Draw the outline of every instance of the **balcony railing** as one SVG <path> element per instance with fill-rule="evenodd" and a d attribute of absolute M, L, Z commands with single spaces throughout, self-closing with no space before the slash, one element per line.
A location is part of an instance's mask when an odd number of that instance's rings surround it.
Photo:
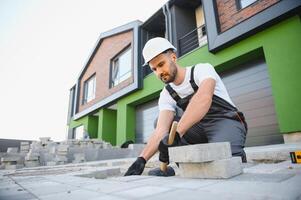
<path fill-rule="evenodd" d="M 206 43 L 206 30 L 205 25 L 203 25 L 191 31 L 179 39 L 178 41 L 179 47 L 178 45 L 179 56 L 181 56 L 185 54 Z"/>

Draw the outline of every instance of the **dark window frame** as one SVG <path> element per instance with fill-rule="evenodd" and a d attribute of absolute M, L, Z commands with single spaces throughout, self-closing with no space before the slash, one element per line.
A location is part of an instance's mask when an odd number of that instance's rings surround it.
<path fill-rule="evenodd" d="M 87 103 L 88 103 L 87 98 L 87 92 L 88 82 L 92 80 L 92 78 L 95 78 L 95 94 L 96 92 L 96 84 L 97 86 L 96 81 L 96 72 L 94 73 L 88 78 L 84 81 L 83 87 L 83 91 L 82 104 L 83 105 Z"/>
<path fill-rule="evenodd" d="M 118 84 L 117 85 L 113 85 L 112 72 L 113 74 L 113 68 L 115 60 L 122 56 L 126 51 L 131 50 L 131 71 L 130 69 L 131 73 L 131 76 L 133 76 L 132 71 L 133 73 L 133 68 L 132 70 L 133 64 L 133 60 L 134 62 L 133 55 L 133 48 L 132 43 L 130 43 L 127 45 L 113 57 L 111 58 L 110 62 L 110 66 L 109 83 L 109 89 L 110 89 L 117 86 Z"/>
<path fill-rule="evenodd" d="M 262 11 L 238 24 L 231 28 L 223 32 L 220 32 L 220 27 L 217 9 L 216 0 L 202 0 L 205 17 L 205 21 L 207 32 L 208 44 L 208 48 L 211 53 L 215 53 L 240 41 L 260 31 L 273 25 L 282 20 L 292 16 L 299 13 L 301 9 L 301 1 L 291 0 L 281 0 L 270 7 Z"/>

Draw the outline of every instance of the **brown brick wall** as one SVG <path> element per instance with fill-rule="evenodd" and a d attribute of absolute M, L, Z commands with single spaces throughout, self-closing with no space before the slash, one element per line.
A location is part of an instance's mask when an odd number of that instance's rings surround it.
<path fill-rule="evenodd" d="M 249 18 L 259 12 L 267 8 L 280 1 L 281 0 L 258 0 L 258 1 L 243 9 L 239 10 L 237 8 L 236 4 L 236 0 L 216 0 L 217 7 L 220 25 L 220 29 L 222 33 L 223 32 L 234 26 L 239 23 Z"/>
<path fill-rule="evenodd" d="M 80 81 L 80 87 L 79 112 L 91 106 L 107 97 L 116 92 L 124 88 L 133 83 L 133 77 L 130 78 L 119 84 L 115 87 L 109 89 L 110 65 L 110 60 L 126 47 L 130 44 L 132 44 L 133 38 L 133 31 L 128 31 L 111 37 L 105 38 L 102 42 L 94 57 L 85 72 Z M 95 98 L 86 104 L 82 105 L 84 82 L 92 76 L 96 72 L 96 91 Z"/>

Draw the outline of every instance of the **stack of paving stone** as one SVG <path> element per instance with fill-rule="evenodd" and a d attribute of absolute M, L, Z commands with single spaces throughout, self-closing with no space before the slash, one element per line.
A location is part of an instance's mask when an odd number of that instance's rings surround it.
<path fill-rule="evenodd" d="M 69 145 L 62 144 L 57 146 L 57 150 L 56 154 L 55 161 L 57 164 L 66 164 L 68 160 L 67 156 L 69 147 Z"/>
<path fill-rule="evenodd" d="M 105 149 L 109 149 L 113 148 L 111 144 L 107 142 L 103 141 L 102 148 Z"/>
<path fill-rule="evenodd" d="M 242 162 L 240 157 L 232 157 L 231 150 L 229 142 L 221 142 L 219 143 L 211 143 L 191 145 L 177 147 L 173 147 L 169 148 L 169 152 L 170 160 L 179 164 L 179 175 L 183 177 L 192 178 L 229 178 L 242 173 Z"/>
<path fill-rule="evenodd" d="M 96 139 L 92 139 L 91 142 L 93 143 L 93 147 L 97 149 L 103 148 L 103 145 L 104 141 Z"/>
<path fill-rule="evenodd" d="M 5 169 L 15 169 L 20 168 L 24 165 L 22 164 L 21 163 L 21 157 L 18 153 L 18 148 L 14 147 L 10 147 L 7 149 L 7 153 L 1 158 L 1 163 Z"/>
<path fill-rule="evenodd" d="M 27 154 L 29 152 L 30 146 L 29 142 L 21 142 L 20 145 L 20 153 L 26 153 Z"/>
<path fill-rule="evenodd" d="M 85 158 L 85 154 L 83 153 L 74 153 L 73 157 L 74 155 L 74 161 L 73 159 L 72 163 L 81 163 L 86 161 Z"/>
<path fill-rule="evenodd" d="M 40 138 L 40 142 L 42 146 L 45 146 L 53 142 L 51 139 L 51 137 L 40 137 L 39 140 Z"/>
<path fill-rule="evenodd" d="M 25 157 L 25 159 L 24 163 L 25 167 L 35 167 L 40 166 L 39 158 L 40 156 L 38 151 L 33 148 L 31 148 Z"/>
<path fill-rule="evenodd" d="M 58 144 L 57 144 L 53 142 L 53 143 L 48 144 L 47 147 L 46 151 L 43 153 L 43 157 L 44 165 L 49 166 L 53 166 L 57 164 L 55 160 L 56 155 L 56 151 Z"/>

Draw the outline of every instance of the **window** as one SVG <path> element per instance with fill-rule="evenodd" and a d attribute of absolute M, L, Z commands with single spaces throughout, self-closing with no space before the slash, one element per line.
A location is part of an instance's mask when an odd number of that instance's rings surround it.
<path fill-rule="evenodd" d="M 85 80 L 84 87 L 84 93 L 83 104 L 84 104 L 94 99 L 95 98 L 96 84 L 96 79 L 94 74 L 92 77 L 90 77 L 86 82 Z"/>
<path fill-rule="evenodd" d="M 259 0 L 238 0 L 238 8 L 241 9 L 242 9 L 252 4 L 257 1 Z"/>
<path fill-rule="evenodd" d="M 84 133 L 84 126 L 82 125 L 73 129 L 73 134 L 72 139 L 83 139 Z"/>
<path fill-rule="evenodd" d="M 131 47 L 130 47 L 126 49 L 114 58 L 112 59 L 111 64 L 110 84 L 110 87 L 113 87 L 117 85 L 123 81 L 131 77 L 132 73 L 132 51 Z"/>

